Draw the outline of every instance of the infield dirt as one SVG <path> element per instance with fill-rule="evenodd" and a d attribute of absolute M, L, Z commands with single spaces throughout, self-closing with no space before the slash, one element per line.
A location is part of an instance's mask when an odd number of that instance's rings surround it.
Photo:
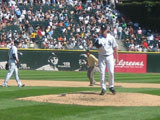
<path fill-rule="evenodd" d="M 56 95 L 50 95 L 36 96 L 24 98 L 20 98 L 17 100 L 25 100 L 29 101 L 46 102 L 51 103 L 66 104 L 84 105 L 87 106 L 160 106 L 160 96 L 146 94 L 138 93 L 118 93 L 115 95 L 108 93 L 106 95 L 102 96 L 100 96 L 98 92 L 83 92 L 79 93 L 68 93 Z M 40 86 L 59 87 L 89 87 L 89 82 L 68 81 L 59 81 L 31 80 L 22 80 L 22 83 L 26 85 L 27 86 Z M 118 87 L 129 88 L 160 88 L 160 84 L 156 84 L 140 83 L 117 83 L 114 85 Z M 8 84 L 8 85 L 13 86 L 17 85 L 16 81 L 14 80 L 10 80 Z M 94 87 L 100 87 L 100 83 L 98 82 L 95 86 L 91 86 Z M 2 80 L 1 83 L 2 85 Z"/>
<path fill-rule="evenodd" d="M 95 92 L 83 92 L 79 93 L 71 93 L 67 94 L 51 95 L 36 96 L 32 97 L 20 98 L 18 100 L 34 101 L 39 102 L 55 103 L 62 104 L 82 105 L 87 106 L 160 106 L 160 96 L 146 94 L 138 93 L 118 93 L 115 95 L 113 95 L 109 93 L 103 96 L 99 95 L 99 93 Z"/>
<path fill-rule="evenodd" d="M 85 82 L 73 81 L 55 81 L 39 80 L 22 80 L 22 83 L 26 85 L 24 86 L 41 86 L 56 87 L 90 87 L 89 84 L 89 82 Z M 116 81 L 115 86 L 119 87 L 128 88 L 160 88 L 160 84 L 156 84 L 144 83 L 117 83 Z M 16 80 L 9 80 L 8 82 L 8 86 L 15 86 L 17 85 Z M 91 86 L 94 87 L 100 87 L 100 83 L 98 81 L 95 86 Z M 0 84 L 2 85 L 3 81 L 4 80 L 0 80 Z"/>

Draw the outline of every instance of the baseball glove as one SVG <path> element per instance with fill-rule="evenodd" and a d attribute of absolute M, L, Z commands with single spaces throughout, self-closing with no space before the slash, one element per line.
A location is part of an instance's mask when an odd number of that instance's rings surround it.
<path fill-rule="evenodd" d="M 103 47 L 102 46 L 102 44 L 99 44 L 99 40 L 98 39 L 96 40 L 95 41 L 93 45 L 97 48 Z"/>
<path fill-rule="evenodd" d="M 8 61 L 5 65 L 5 69 L 8 70 L 9 70 L 9 65 Z"/>

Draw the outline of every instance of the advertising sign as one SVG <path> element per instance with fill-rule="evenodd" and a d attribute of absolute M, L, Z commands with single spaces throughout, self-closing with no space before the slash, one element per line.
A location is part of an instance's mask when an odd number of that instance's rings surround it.
<path fill-rule="evenodd" d="M 119 54 L 119 63 L 115 65 L 115 72 L 120 72 L 124 73 L 122 72 L 126 73 L 124 72 L 129 73 L 146 73 L 147 69 L 147 55 L 145 54 Z"/>

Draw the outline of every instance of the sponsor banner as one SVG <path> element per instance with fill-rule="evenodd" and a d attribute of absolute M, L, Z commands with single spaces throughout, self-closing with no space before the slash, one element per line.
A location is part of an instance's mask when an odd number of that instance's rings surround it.
<path fill-rule="evenodd" d="M 147 55 L 145 54 L 119 54 L 119 63 L 115 65 L 115 72 L 119 72 L 134 73 L 146 73 L 147 69 Z"/>
<path fill-rule="evenodd" d="M 86 71 L 87 69 L 87 64 L 86 66 L 87 60 L 87 56 L 85 53 L 85 51 L 52 51 L 46 50 L 48 51 L 28 50 L 30 51 L 24 50 L 20 50 L 19 49 L 18 54 L 20 60 L 19 69 L 28 70 L 41 70 L 58 71 L 62 71 L 60 70 L 69 71 Z M 5 65 L 7 61 L 8 55 L 8 50 L 0 50 L 0 69 L 5 69 Z M 97 53 L 93 53 L 96 54 L 97 56 Z"/>
<path fill-rule="evenodd" d="M 49 51 L 27 50 L 19 50 L 19 58 L 20 60 L 19 69 L 30 70 L 42 70 L 59 71 L 63 70 L 68 71 L 86 71 L 87 69 L 87 64 L 86 66 L 87 61 L 87 57 L 84 51 Z M 120 52 L 119 57 L 119 62 L 116 66 L 115 64 L 115 72 L 119 72 L 138 73 L 145 73 L 147 68 L 147 55 L 145 54 L 121 54 Z M 5 65 L 7 61 L 8 55 L 8 50 L 0 50 L 0 69 L 5 69 Z M 97 58 L 98 56 L 99 55 L 95 52 L 91 53 L 94 54 Z"/>

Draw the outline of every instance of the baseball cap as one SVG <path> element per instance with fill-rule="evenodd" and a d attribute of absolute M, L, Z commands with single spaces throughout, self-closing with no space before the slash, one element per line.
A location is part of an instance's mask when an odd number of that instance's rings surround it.
<path fill-rule="evenodd" d="M 90 51 L 88 50 L 86 50 L 86 53 L 90 53 Z"/>
<path fill-rule="evenodd" d="M 103 31 L 107 29 L 107 26 L 106 25 L 102 25 L 101 28 L 102 32 Z"/>
<path fill-rule="evenodd" d="M 15 40 L 14 43 L 14 45 L 18 45 L 19 43 L 19 41 Z"/>

